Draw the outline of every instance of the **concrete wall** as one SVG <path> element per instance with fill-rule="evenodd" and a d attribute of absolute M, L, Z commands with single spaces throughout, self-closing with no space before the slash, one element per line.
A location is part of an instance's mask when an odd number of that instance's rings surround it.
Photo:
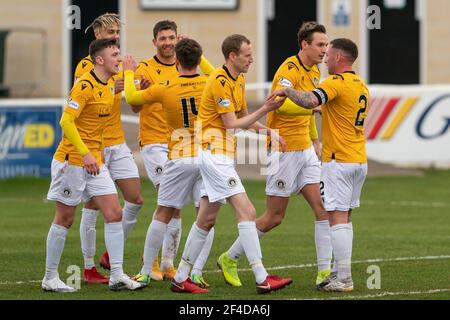
<path fill-rule="evenodd" d="M 6 83 L 28 83 L 28 85 L 13 85 L 13 96 L 18 97 L 28 96 L 35 97 L 60 97 L 64 95 L 62 58 L 63 60 L 62 26 L 63 0 L 16 0 L 14 1 L 0 1 L 0 29 L 23 27 L 40 28 L 46 32 L 48 39 L 48 54 L 45 60 L 47 64 L 46 70 L 42 72 L 42 40 L 37 34 L 12 33 L 8 39 L 6 57 Z M 222 40 L 228 35 L 235 33 L 243 33 L 252 41 L 255 61 L 246 77 L 248 83 L 257 82 L 263 75 L 262 61 L 258 57 L 262 49 L 260 38 L 261 29 L 259 23 L 259 9 L 262 2 L 267 0 L 241 0 L 239 9 L 235 11 L 142 11 L 138 0 L 121 0 L 122 16 L 126 24 L 123 31 L 125 50 L 140 60 L 154 55 L 155 51 L 151 41 L 153 37 L 152 28 L 157 21 L 165 19 L 175 20 L 179 27 L 179 32 L 185 33 L 201 43 L 207 56 L 214 65 L 219 66 L 224 62 L 220 48 Z M 425 24 L 425 84 L 448 83 L 450 79 L 450 21 L 447 17 L 450 10 L 450 1 L 446 0 L 425 1 L 424 20 Z M 345 36 L 354 40 L 362 48 L 361 37 L 360 20 L 367 17 L 361 13 L 360 7 L 365 1 L 351 0 L 352 7 L 349 27 L 334 27 L 332 21 L 332 0 L 320 0 L 322 22 L 327 26 L 330 39 Z M 355 66 L 356 71 L 361 73 L 362 56 Z M 29 84 L 38 84 L 41 79 L 41 85 L 33 89 Z"/>
<path fill-rule="evenodd" d="M 167 19 L 175 21 L 178 26 L 178 32 L 187 34 L 190 37 L 197 40 L 202 46 L 205 54 L 214 66 L 220 66 L 225 62 L 220 48 L 222 42 L 225 37 L 234 33 L 239 33 L 248 37 L 252 43 L 254 53 L 255 61 L 246 77 L 248 83 L 257 81 L 257 66 L 258 62 L 256 59 L 258 50 L 261 50 L 257 37 L 259 28 L 257 22 L 258 4 L 259 0 L 240 0 L 240 8 L 236 11 L 149 11 L 141 10 L 139 6 L 139 0 L 128 0 L 125 7 L 126 51 L 134 55 L 137 60 L 151 57 L 156 53 L 152 42 L 153 36 L 152 32 L 154 24 L 159 21 Z"/>
<path fill-rule="evenodd" d="M 62 76 L 62 34 L 61 21 L 63 0 L 41 0 L 37 1 L 23 0 L 15 0 L 13 1 L 0 1 L 0 29 L 21 28 L 25 27 L 40 28 L 46 32 L 48 39 L 48 54 L 45 58 L 48 67 L 43 71 L 42 38 L 37 34 L 21 32 L 12 32 L 7 39 L 7 47 L 5 67 L 6 71 L 5 78 L 5 83 L 29 83 L 22 85 L 14 85 L 13 96 L 49 96 L 56 97 L 61 96 Z M 41 79 L 41 85 L 35 88 L 28 85 L 38 83 Z"/>
<path fill-rule="evenodd" d="M 446 0 L 435 0 L 431 1 L 426 1 L 427 5 L 426 12 L 426 19 L 427 23 L 426 28 L 426 80 L 427 84 L 450 83 L 450 21 L 448 17 L 450 10 L 450 1 Z"/>

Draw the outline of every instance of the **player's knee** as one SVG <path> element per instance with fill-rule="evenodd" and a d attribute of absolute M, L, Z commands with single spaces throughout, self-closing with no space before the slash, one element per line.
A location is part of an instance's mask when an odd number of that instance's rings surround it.
<path fill-rule="evenodd" d="M 122 220 L 122 208 L 119 206 L 116 206 L 109 208 L 104 212 L 105 218 L 105 222 L 108 223 L 121 222 Z"/>
<path fill-rule="evenodd" d="M 58 225 L 60 225 L 68 229 L 71 227 L 74 221 L 74 217 L 72 216 L 60 216 L 56 218 L 55 217 L 54 223 Z"/>
<path fill-rule="evenodd" d="M 127 201 L 136 205 L 138 205 L 142 206 L 144 202 L 142 197 L 139 193 L 139 195 L 132 197 L 129 199 L 127 199 Z"/>
<path fill-rule="evenodd" d="M 202 223 L 197 222 L 197 226 L 202 229 L 205 230 L 209 231 L 210 230 L 214 227 L 215 223 L 215 220 L 209 219 L 207 220 L 200 222 Z"/>

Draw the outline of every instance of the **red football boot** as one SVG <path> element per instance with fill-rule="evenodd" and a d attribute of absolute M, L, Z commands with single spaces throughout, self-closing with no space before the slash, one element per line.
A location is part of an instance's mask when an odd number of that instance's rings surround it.
<path fill-rule="evenodd" d="M 104 284 L 108 284 L 109 280 L 107 277 L 105 277 L 98 272 L 94 266 L 92 269 L 84 269 L 83 278 L 84 276 L 84 282 L 86 283 L 95 284 L 100 283 Z"/>
<path fill-rule="evenodd" d="M 179 283 L 172 279 L 171 284 L 171 291 L 178 293 L 189 293 L 196 294 L 205 293 L 209 292 L 209 290 L 198 287 L 195 283 L 192 282 L 190 278 L 186 278 L 188 279 L 183 282 Z"/>
<path fill-rule="evenodd" d="M 256 290 L 258 294 L 264 294 L 281 289 L 291 284 L 293 279 L 289 278 L 283 279 L 276 275 L 268 275 L 265 281 L 260 284 L 256 284 Z"/>

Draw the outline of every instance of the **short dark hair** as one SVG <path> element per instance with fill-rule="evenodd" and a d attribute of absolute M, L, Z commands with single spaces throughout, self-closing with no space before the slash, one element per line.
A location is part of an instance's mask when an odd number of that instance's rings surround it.
<path fill-rule="evenodd" d="M 303 22 L 297 34 L 298 42 L 298 44 L 301 50 L 301 44 L 304 39 L 310 45 L 313 39 L 313 34 L 317 32 L 326 34 L 326 30 L 325 26 L 314 21 L 309 21 L 307 22 Z"/>
<path fill-rule="evenodd" d="M 176 34 L 177 32 L 177 25 L 174 21 L 168 20 L 163 20 L 156 23 L 153 29 L 153 33 L 154 39 L 156 39 L 159 32 L 163 30 L 173 30 Z"/>
<path fill-rule="evenodd" d="M 333 48 L 338 49 L 343 51 L 350 56 L 351 62 L 354 62 L 358 57 L 358 48 L 356 44 L 351 40 L 346 38 L 338 38 L 331 41 L 330 44 Z"/>
<path fill-rule="evenodd" d="M 229 36 L 223 41 L 222 46 L 222 52 L 226 60 L 227 59 L 228 59 L 230 53 L 233 52 L 237 54 L 239 54 L 243 42 L 250 44 L 250 40 L 246 37 L 243 35 L 238 34 L 234 34 Z"/>
<path fill-rule="evenodd" d="M 199 43 L 192 39 L 182 39 L 176 44 L 175 49 L 176 56 L 183 68 L 189 69 L 193 69 L 197 67 L 200 61 L 203 52 L 201 47 Z"/>
<path fill-rule="evenodd" d="M 89 48 L 89 54 L 94 64 L 96 64 L 96 57 L 99 56 L 100 52 L 106 48 L 115 46 L 119 48 L 120 48 L 120 46 L 117 40 L 113 39 L 97 39 L 99 40 L 94 40 L 90 43 Z"/>

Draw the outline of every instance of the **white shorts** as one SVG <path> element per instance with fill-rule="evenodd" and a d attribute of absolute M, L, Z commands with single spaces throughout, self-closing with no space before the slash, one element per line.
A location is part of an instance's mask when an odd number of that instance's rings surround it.
<path fill-rule="evenodd" d="M 273 152 L 268 155 L 268 167 L 277 165 L 273 162 L 278 161 L 278 169 L 275 174 L 268 175 L 266 179 L 266 195 L 273 196 L 288 197 L 293 193 L 299 194 L 305 185 L 320 183 L 321 165 L 313 146 L 302 151 L 280 152 Z"/>
<path fill-rule="evenodd" d="M 206 194 L 209 198 L 209 202 L 221 202 L 234 195 L 241 193 L 245 193 L 245 190 L 235 168 L 234 160 L 223 154 L 212 154 L 208 151 L 199 150 L 200 170 Z"/>
<path fill-rule="evenodd" d="M 348 211 L 351 209 L 359 207 L 360 203 L 359 199 L 364 181 L 367 174 L 367 163 L 341 163 L 334 160 L 330 162 L 325 162 L 322 164 L 321 187 L 321 193 L 324 205 L 326 211 Z"/>
<path fill-rule="evenodd" d="M 81 201 L 85 202 L 89 201 L 92 197 L 113 194 L 117 194 L 115 186 L 106 166 L 102 164 L 99 174 L 95 176 L 88 174 L 84 168 L 79 166 L 71 165 L 66 161 L 62 162 L 52 159 L 51 170 L 52 181 L 47 196 L 47 200 L 57 201 L 65 204 L 69 206 L 77 206 Z"/>
<path fill-rule="evenodd" d="M 198 159 L 193 157 L 179 158 L 181 159 L 168 160 L 165 165 L 158 193 L 158 205 L 179 209 L 180 209 L 186 204 L 191 201 L 191 193 L 194 199 L 195 206 L 199 208 L 200 198 L 200 191 L 202 188 L 202 180 L 200 172 Z"/>
<path fill-rule="evenodd" d="M 105 163 L 114 182 L 115 181 L 121 179 L 139 178 L 139 172 L 132 153 L 126 143 L 121 143 L 121 144 L 110 146 L 104 148 L 105 159 Z"/>
<path fill-rule="evenodd" d="M 156 188 L 160 184 L 164 169 L 164 165 L 168 160 L 168 144 L 150 144 L 148 145 L 144 145 L 141 150 L 141 154 L 144 160 L 144 164 L 149 178 Z"/>

